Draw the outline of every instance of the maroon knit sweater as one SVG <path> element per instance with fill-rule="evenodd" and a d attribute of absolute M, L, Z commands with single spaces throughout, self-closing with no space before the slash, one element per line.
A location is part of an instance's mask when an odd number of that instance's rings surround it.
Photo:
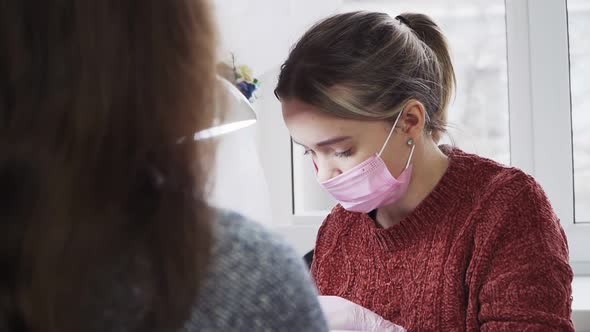
<path fill-rule="evenodd" d="M 574 331 L 571 316 L 571 285 L 573 274 L 568 261 L 568 249 L 565 235 L 544 192 L 534 179 L 517 169 L 500 165 L 492 161 L 454 149 L 443 147 L 450 160 L 450 167 L 432 192 L 414 211 L 397 225 L 384 230 L 367 214 L 349 212 L 336 205 L 319 230 L 312 273 L 321 294 L 341 296 L 365 307 L 411 331 Z"/>

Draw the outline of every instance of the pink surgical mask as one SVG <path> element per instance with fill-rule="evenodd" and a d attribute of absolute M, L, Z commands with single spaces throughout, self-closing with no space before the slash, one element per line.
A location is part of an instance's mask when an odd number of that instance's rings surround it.
<path fill-rule="evenodd" d="M 394 203 L 404 196 L 407 191 L 409 183 L 411 179 L 412 169 L 410 163 L 414 151 L 415 145 L 410 139 L 407 143 L 411 146 L 411 152 L 404 170 L 397 179 L 391 174 L 381 156 L 388 142 L 392 135 L 401 116 L 402 112 L 400 112 L 380 152 L 373 155 L 363 162 L 349 170 L 335 177 L 319 184 L 326 190 L 348 211 L 367 213 L 375 209 Z"/>

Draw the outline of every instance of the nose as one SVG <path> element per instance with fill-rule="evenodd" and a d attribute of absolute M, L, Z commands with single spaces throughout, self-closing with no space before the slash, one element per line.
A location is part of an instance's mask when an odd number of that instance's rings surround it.
<path fill-rule="evenodd" d="M 313 163 L 316 170 L 316 174 L 318 182 L 323 182 L 335 177 L 341 174 L 342 172 L 336 167 L 329 165 L 329 163 L 316 161 L 314 159 Z"/>

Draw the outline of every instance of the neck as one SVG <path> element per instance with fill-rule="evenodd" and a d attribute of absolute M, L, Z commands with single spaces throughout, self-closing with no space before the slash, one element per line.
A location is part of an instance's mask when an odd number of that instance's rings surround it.
<path fill-rule="evenodd" d="M 430 193 L 444 175 L 448 167 L 449 163 L 448 157 L 440 150 L 435 142 L 429 139 L 425 139 L 421 145 L 416 147 L 413 160 L 413 172 L 411 181 L 406 194 L 401 200 L 392 204 L 378 209 L 377 214 L 377 222 L 384 228 L 390 227 L 398 223 L 415 209 Z"/>

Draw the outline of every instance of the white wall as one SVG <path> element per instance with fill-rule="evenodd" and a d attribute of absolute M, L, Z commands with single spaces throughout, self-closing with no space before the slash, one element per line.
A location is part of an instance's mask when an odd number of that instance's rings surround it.
<path fill-rule="evenodd" d="M 222 53 L 233 52 L 239 61 L 252 67 L 258 75 L 262 75 L 272 68 L 276 68 L 286 59 L 289 49 L 306 30 L 311 25 L 320 19 L 336 12 L 343 0 L 235 0 L 213 0 L 214 8 L 221 37 Z"/>
<path fill-rule="evenodd" d="M 237 212 L 252 220 L 268 226 L 272 225 L 271 204 L 266 177 L 260 163 L 257 151 L 256 133 L 258 128 L 257 124 L 219 137 L 216 149 L 216 163 L 213 174 L 212 191 L 209 198 L 212 205 Z"/>

